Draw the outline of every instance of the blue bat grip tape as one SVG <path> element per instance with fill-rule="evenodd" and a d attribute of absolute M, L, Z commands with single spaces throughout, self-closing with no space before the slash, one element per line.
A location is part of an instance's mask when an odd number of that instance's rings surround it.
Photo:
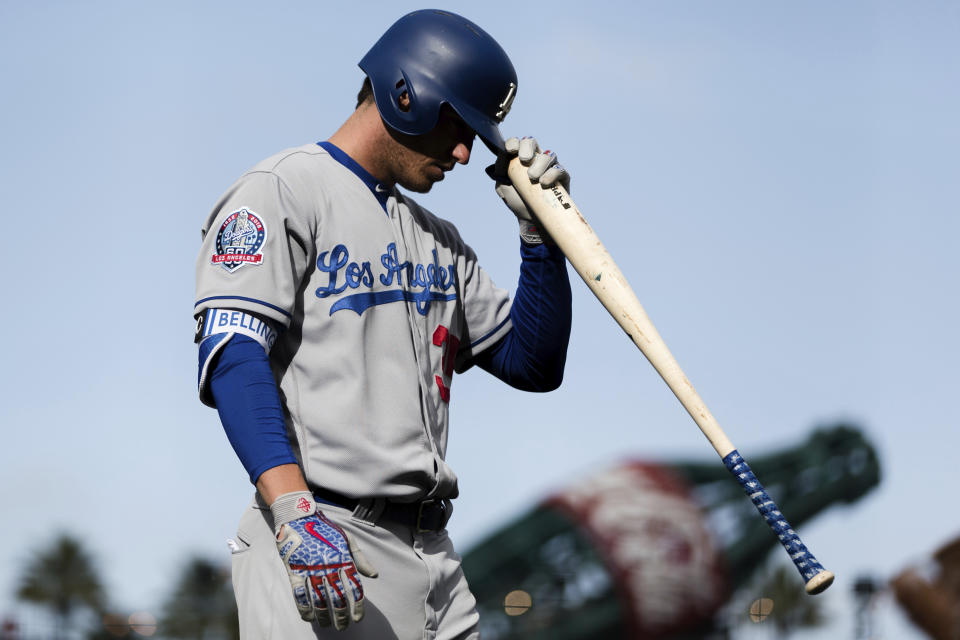
<path fill-rule="evenodd" d="M 746 493 L 785 548 L 804 579 L 808 581 L 819 573 L 825 571 L 823 567 L 809 551 L 785 519 L 776 504 L 771 498 L 737 450 L 734 450 L 722 459 L 725 465 L 738 481 Z"/>

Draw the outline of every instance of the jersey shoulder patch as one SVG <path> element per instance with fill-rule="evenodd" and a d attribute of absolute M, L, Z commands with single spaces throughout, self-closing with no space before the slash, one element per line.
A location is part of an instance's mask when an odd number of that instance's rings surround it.
<path fill-rule="evenodd" d="M 246 207 L 242 207 L 229 214 L 218 229 L 215 242 L 215 252 L 210 260 L 212 265 L 221 267 L 231 273 L 246 265 L 261 266 L 264 257 L 262 252 L 267 234 L 267 227 L 261 216 Z"/>

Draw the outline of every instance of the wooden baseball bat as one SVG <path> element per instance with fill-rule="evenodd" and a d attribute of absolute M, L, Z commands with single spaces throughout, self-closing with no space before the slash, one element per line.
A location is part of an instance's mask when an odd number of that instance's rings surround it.
<path fill-rule="evenodd" d="M 544 188 L 528 179 L 527 168 L 515 157 L 508 165 L 508 176 L 521 197 L 536 216 L 541 227 L 549 234 L 590 289 L 654 367 L 702 431 L 777 536 L 805 581 L 805 590 L 812 595 L 824 591 L 834 581 L 834 574 L 824 569 L 795 533 L 713 416 L 680 367 L 647 315 L 639 300 L 607 250 L 562 185 Z"/>

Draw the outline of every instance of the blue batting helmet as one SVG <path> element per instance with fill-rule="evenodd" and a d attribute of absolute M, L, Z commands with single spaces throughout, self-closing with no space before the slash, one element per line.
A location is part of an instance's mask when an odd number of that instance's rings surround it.
<path fill-rule="evenodd" d="M 472 22 L 454 13 L 438 10 L 420 10 L 405 15 L 392 25 L 372 47 L 358 64 L 371 81 L 375 101 L 381 117 L 392 128 L 408 135 L 422 135 L 432 130 L 437 124 L 441 104 L 449 104 L 493 151 L 503 151 L 504 145 L 498 126 L 509 110 L 516 92 L 518 77 L 506 53 L 492 37 Z M 405 110 L 399 105 L 399 98 L 405 91 L 411 101 Z"/>

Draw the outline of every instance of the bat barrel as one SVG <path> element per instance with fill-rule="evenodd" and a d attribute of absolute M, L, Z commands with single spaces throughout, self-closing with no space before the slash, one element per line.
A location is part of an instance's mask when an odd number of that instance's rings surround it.
<path fill-rule="evenodd" d="M 515 157 L 508 166 L 509 177 L 523 200 L 535 213 L 538 221 L 556 243 L 588 287 L 660 375 L 722 458 L 735 448 L 690 382 L 653 324 L 629 283 L 605 247 L 563 187 L 557 184 L 547 189 L 529 180 L 526 168 Z"/>

